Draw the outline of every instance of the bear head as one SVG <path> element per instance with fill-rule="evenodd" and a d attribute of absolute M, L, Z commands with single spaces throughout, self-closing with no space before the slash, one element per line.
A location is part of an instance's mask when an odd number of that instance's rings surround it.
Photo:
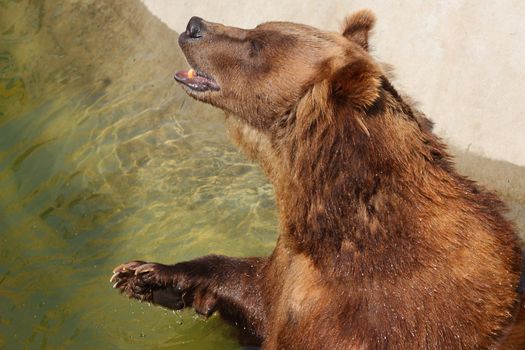
<path fill-rule="evenodd" d="M 216 106 L 236 116 L 258 130 L 267 130 L 282 123 L 283 117 L 301 108 L 301 100 L 308 100 L 303 105 L 311 109 L 313 98 L 321 104 L 336 103 L 348 103 L 357 108 L 365 108 L 371 105 L 377 97 L 382 73 L 380 67 L 368 54 L 368 38 L 375 21 L 374 15 L 369 10 L 362 10 L 345 19 L 342 33 L 327 32 L 305 25 L 283 22 L 267 22 L 249 30 L 230 27 L 206 21 L 198 17 L 191 18 L 185 31 L 179 37 L 179 44 L 192 69 L 176 72 L 175 79 L 184 86 L 187 93 L 196 99 Z"/>

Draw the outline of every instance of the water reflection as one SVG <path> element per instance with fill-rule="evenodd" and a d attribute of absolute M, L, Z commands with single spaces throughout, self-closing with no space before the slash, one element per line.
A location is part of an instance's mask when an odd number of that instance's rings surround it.
<path fill-rule="evenodd" d="M 276 222 L 272 191 L 257 168 L 241 157 L 225 137 L 221 113 L 189 100 L 171 78 L 174 70 L 186 66 L 176 44 L 176 35 L 149 14 L 139 1 L 105 2 L 92 0 L 76 1 L 0 1 L 0 349 L 76 349 L 109 348 L 144 349 L 234 349 L 238 347 L 229 336 L 229 329 L 216 319 L 204 322 L 189 312 L 178 314 L 129 301 L 117 295 L 107 282 L 113 265 L 132 258 L 153 259 L 166 262 L 186 259 L 211 252 L 240 256 L 267 254 L 274 243 Z"/>

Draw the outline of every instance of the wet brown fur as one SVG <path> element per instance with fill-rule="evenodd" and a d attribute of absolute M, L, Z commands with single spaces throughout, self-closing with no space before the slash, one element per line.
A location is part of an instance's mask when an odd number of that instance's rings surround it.
<path fill-rule="evenodd" d="M 368 52 L 368 38 L 376 17 L 369 11 L 360 11 L 344 21 L 343 35 L 322 32 L 310 27 L 280 22 L 268 23 L 248 31 L 205 22 L 206 32 L 202 43 L 180 43 L 190 64 L 210 73 L 222 87 L 220 92 L 196 93 L 186 89 L 190 95 L 228 111 L 231 115 L 227 120 L 232 138 L 246 154 L 260 163 L 274 186 L 280 217 L 280 237 L 272 256 L 262 259 L 240 259 L 212 256 L 168 266 L 157 264 L 140 269 L 141 263 L 132 263 L 116 269 L 118 287 L 128 295 L 173 308 L 180 306 L 159 298 L 168 287 L 187 291 L 186 305 L 193 305 L 200 313 L 207 314 L 217 310 L 227 319 L 250 330 L 267 349 L 525 349 L 525 310 L 517 290 L 522 262 L 515 227 L 502 216 L 505 206 L 496 196 L 455 171 L 451 158 L 441 140 L 433 134 L 431 122 L 394 88 L 384 67 L 375 61 Z"/>

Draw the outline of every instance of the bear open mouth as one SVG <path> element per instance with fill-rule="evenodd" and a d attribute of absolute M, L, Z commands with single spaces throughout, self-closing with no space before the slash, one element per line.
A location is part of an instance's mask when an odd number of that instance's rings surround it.
<path fill-rule="evenodd" d="M 219 85 L 208 75 L 200 71 L 196 70 L 192 69 L 188 70 L 182 70 L 176 72 L 174 77 L 176 81 L 183 84 L 188 87 L 192 90 L 201 92 L 206 91 L 216 91 L 220 89 Z"/>

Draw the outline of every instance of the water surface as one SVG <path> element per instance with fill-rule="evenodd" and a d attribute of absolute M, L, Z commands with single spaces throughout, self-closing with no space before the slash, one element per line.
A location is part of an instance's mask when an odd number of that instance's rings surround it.
<path fill-rule="evenodd" d="M 211 253 L 241 256 L 268 254 L 274 244 L 277 223 L 272 190 L 258 169 L 237 152 L 227 139 L 220 112 L 189 99 L 172 79 L 174 70 L 187 67 L 177 46 L 177 36 L 148 13 L 140 2 L 31 0 L 11 1 L 0 0 L 0 348 L 13 349 L 238 349 L 229 327 L 214 316 L 206 322 L 189 311 L 176 313 L 128 300 L 112 289 L 108 279 L 114 265 L 132 259 L 173 262 Z"/>

